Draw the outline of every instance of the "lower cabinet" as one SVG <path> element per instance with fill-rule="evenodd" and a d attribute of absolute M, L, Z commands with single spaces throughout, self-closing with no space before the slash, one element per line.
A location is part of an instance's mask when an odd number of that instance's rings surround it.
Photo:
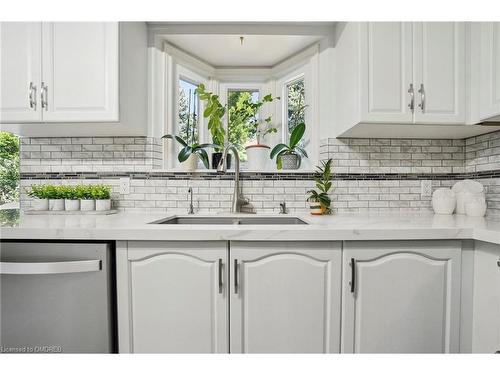
<path fill-rule="evenodd" d="M 343 254 L 342 352 L 348 353 L 459 353 L 461 245 L 461 241 L 385 241 L 357 242 L 345 242 Z"/>
<path fill-rule="evenodd" d="M 230 261 L 232 281 L 230 287 L 230 342 L 232 353 L 338 353 L 340 345 L 341 242 L 289 242 L 230 242 Z"/>
<path fill-rule="evenodd" d="M 475 353 L 491 353 L 500 352 L 500 246 L 489 243 L 476 241 L 474 252 L 474 276 L 473 291 L 472 350 Z"/>
<path fill-rule="evenodd" d="M 227 262 L 228 257 L 227 242 L 132 242 L 117 242 L 117 274 L 119 351 L 123 353 L 131 352 L 140 353 L 228 353 Z"/>

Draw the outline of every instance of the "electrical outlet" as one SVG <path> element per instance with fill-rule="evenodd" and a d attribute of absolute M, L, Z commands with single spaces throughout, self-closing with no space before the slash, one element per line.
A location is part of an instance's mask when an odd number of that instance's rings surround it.
<path fill-rule="evenodd" d="M 120 194 L 130 194 L 130 178 L 126 177 L 124 178 L 120 178 Z"/>
<path fill-rule="evenodd" d="M 432 195 L 432 184 L 431 180 L 422 180 L 421 183 L 421 196 L 426 197 L 428 197 Z"/>

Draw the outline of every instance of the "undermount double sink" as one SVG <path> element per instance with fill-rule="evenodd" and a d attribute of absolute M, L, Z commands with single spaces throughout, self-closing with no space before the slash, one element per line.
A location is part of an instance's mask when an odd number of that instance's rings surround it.
<path fill-rule="evenodd" d="M 223 217 L 215 216 L 211 217 L 191 216 L 176 216 L 156 221 L 150 224 L 191 225 L 307 225 L 307 223 L 296 217 L 236 217 L 238 216 L 230 217 Z"/>

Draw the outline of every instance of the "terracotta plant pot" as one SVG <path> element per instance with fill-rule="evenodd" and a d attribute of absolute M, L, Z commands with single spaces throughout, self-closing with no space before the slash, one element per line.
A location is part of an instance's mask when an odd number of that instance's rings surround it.
<path fill-rule="evenodd" d="M 269 156 L 270 152 L 270 147 L 266 145 L 257 144 L 255 145 L 251 145 L 246 147 L 246 151 L 248 159 L 247 160 L 247 164 L 248 170 L 254 170 L 258 171 L 267 169 L 270 160 Z"/>

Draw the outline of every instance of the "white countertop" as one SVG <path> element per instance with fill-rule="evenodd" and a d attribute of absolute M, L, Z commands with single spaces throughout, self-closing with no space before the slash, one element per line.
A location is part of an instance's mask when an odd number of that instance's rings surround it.
<path fill-rule="evenodd" d="M 419 212 L 399 213 L 370 213 L 340 214 L 314 217 L 308 214 L 291 215 L 306 221 L 310 225 L 177 225 L 147 224 L 154 221 L 175 215 L 167 213 L 149 213 L 145 211 L 125 211 L 113 215 L 101 216 L 77 215 L 28 215 L 21 213 L 18 220 L 2 220 L 0 235 L 1 239 L 51 239 L 84 240 L 273 240 L 281 241 L 313 240 L 379 240 L 412 239 L 473 239 L 500 244 L 500 217 L 477 218 L 457 215 L 450 216 Z M 254 217 L 270 215 L 250 215 Z M 211 216 L 201 214 L 197 216 Z"/>

